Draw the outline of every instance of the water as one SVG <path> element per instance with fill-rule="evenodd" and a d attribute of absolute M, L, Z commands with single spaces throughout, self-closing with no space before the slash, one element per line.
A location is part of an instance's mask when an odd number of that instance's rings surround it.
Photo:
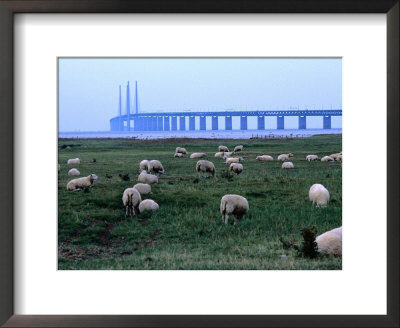
<path fill-rule="evenodd" d="M 262 138 L 296 138 L 309 137 L 318 134 L 341 134 L 343 129 L 309 129 L 305 130 L 291 129 L 286 129 L 284 130 L 234 130 L 228 131 L 224 130 L 216 131 L 209 130 L 205 131 L 164 131 L 121 132 L 102 131 L 98 132 L 59 132 L 59 138 L 77 138 L 81 139 L 112 138 L 130 138 L 143 140 L 144 139 L 186 138 L 200 138 L 223 139 L 239 139 Z"/>

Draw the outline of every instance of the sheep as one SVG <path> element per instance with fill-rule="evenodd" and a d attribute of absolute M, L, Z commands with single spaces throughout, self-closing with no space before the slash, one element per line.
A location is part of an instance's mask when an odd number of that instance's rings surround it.
<path fill-rule="evenodd" d="M 74 179 L 68 182 L 67 186 L 67 190 L 72 191 L 76 191 L 80 190 L 84 188 L 88 188 L 92 186 L 94 180 L 97 180 L 98 178 L 99 177 L 94 174 L 90 174 L 89 176 L 80 178 Z"/>
<path fill-rule="evenodd" d="M 319 159 L 320 158 L 316 155 L 307 155 L 306 158 L 307 161 L 314 161 Z"/>
<path fill-rule="evenodd" d="M 333 157 L 333 160 L 337 161 L 337 158 L 342 155 L 341 151 L 340 153 L 336 153 L 329 155 L 332 159 Z"/>
<path fill-rule="evenodd" d="M 149 174 L 145 171 L 143 171 L 139 174 L 138 179 L 138 181 L 143 183 L 150 184 L 158 183 L 158 177 L 155 175 Z"/>
<path fill-rule="evenodd" d="M 325 156 L 321 158 L 321 162 L 324 162 L 333 161 L 335 160 L 331 157 L 329 156 Z"/>
<path fill-rule="evenodd" d="M 136 214 L 136 212 L 139 212 L 138 208 L 141 201 L 141 196 L 139 192 L 136 188 L 128 188 L 124 190 L 122 198 L 123 204 L 125 206 L 126 210 L 125 216 L 128 216 L 130 212 L 134 217 Z"/>
<path fill-rule="evenodd" d="M 327 206 L 330 197 L 329 192 L 323 185 L 319 184 L 314 184 L 310 187 L 309 192 L 309 197 L 310 201 L 318 207 L 321 206 Z"/>
<path fill-rule="evenodd" d="M 224 152 L 218 152 L 216 153 L 215 153 L 214 157 L 217 158 L 223 158 L 224 156 Z"/>
<path fill-rule="evenodd" d="M 147 171 L 148 169 L 148 165 L 149 161 L 147 160 L 142 160 L 139 164 L 140 171 Z"/>
<path fill-rule="evenodd" d="M 192 153 L 190 156 L 191 159 L 194 159 L 207 157 L 208 156 L 204 153 Z"/>
<path fill-rule="evenodd" d="M 155 211 L 159 209 L 159 205 L 154 201 L 150 199 L 146 199 L 146 200 L 141 201 L 139 205 L 139 209 L 140 213 L 141 213 L 146 210 L 148 210 Z"/>
<path fill-rule="evenodd" d="M 227 157 L 225 163 L 228 164 L 235 163 L 239 163 L 239 162 L 244 160 L 241 156 L 240 158 L 234 157 L 236 158 L 232 157 L 229 157 L 228 159 Z"/>
<path fill-rule="evenodd" d="M 184 154 L 182 153 L 176 153 L 175 152 L 174 157 L 180 158 L 184 156 Z"/>
<path fill-rule="evenodd" d="M 282 161 L 289 160 L 289 158 L 295 156 L 291 153 L 287 154 L 282 154 L 277 157 L 278 162 L 279 161 Z"/>
<path fill-rule="evenodd" d="M 216 175 L 216 172 L 214 164 L 212 162 L 205 160 L 199 160 L 196 164 L 196 171 L 197 171 L 199 176 L 200 176 L 200 172 L 206 173 L 209 172 L 214 176 L 215 179 Z"/>
<path fill-rule="evenodd" d="M 165 171 L 160 161 L 156 160 L 152 160 L 148 162 L 148 173 L 155 172 L 157 174 L 164 174 L 165 172 Z"/>
<path fill-rule="evenodd" d="M 69 170 L 68 173 L 69 176 L 79 176 L 80 174 L 80 172 L 75 168 L 73 168 Z"/>
<path fill-rule="evenodd" d="M 342 154 L 339 154 L 336 158 L 335 160 L 339 162 L 342 162 Z"/>
<path fill-rule="evenodd" d="M 242 151 L 243 149 L 243 145 L 237 145 L 239 146 L 235 146 L 234 151 L 235 152 Z"/>
<path fill-rule="evenodd" d="M 342 256 L 342 227 L 339 227 L 326 232 L 316 237 L 316 242 L 318 246 L 318 249 L 320 252 L 330 256 Z"/>
<path fill-rule="evenodd" d="M 220 145 L 218 148 L 218 151 L 221 152 L 229 152 L 229 151 L 228 147 Z"/>
<path fill-rule="evenodd" d="M 249 209 L 249 205 L 247 199 L 239 195 L 231 194 L 227 194 L 229 195 L 224 195 L 221 199 L 220 210 L 222 217 L 223 222 L 228 223 L 229 214 L 235 216 L 235 225 L 239 219 L 240 219 L 247 213 Z"/>
<path fill-rule="evenodd" d="M 229 169 L 229 171 L 231 171 L 237 174 L 240 174 L 243 170 L 243 165 L 239 163 L 231 163 Z"/>
<path fill-rule="evenodd" d="M 256 160 L 263 161 L 273 161 L 273 157 L 269 155 L 260 155 L 262 156 L 258 156 L 257 155 Z"/>
<path fill-rule="evenodd" d="M 177 147 L 175 152 L 178 153 L 187 154 L 187 153 L 186 149 L 181 147 Z"/>
<path fill-rule="evenodd" d="M 284 162 L 282 165 L 282 169 L 292 169 L 294 168 L 294 164 L 291 162 Z"/>
<path fill-rule="evenodd" d="M 67 163 L 68 165 L 73 164 L 80 164 L 80 159 L 78 158 L 74 158 L 76 159 L 68 159 Z"/>
<path fill-rule="evenodd" d="M 138 183 L 133 186 L 141 195 L 151 194 L 151 186 L 148 184 L 140 183 Z"/>
<path fill-rule="evenodd" d="M 234 152 L 224 152 L 224 154 L 223 158 L 225 159 L 229 157 L 230 157 L 236 153 Z"/>

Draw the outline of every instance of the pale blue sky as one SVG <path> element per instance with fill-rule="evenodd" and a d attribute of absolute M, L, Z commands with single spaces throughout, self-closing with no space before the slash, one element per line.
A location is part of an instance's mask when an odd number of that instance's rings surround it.
<path fill-rule="evenodd" d="M 126 83 L 130 80 L 131 90 L 131 102 L 134 102 L 134 83 L 138 80 L 139 112 L 178 111 L 209 111 L 269 109 L 287 109 L 295 107 L 313 109 L 341 108 L 342 100 L 342 61 L 338 58 L 303 59 L 253 58 L 176 58 L 170 59 L 162 58 L 62 58 L 59 61 L 59 131 L 106 131 L 110 130 L 109 119 L 118 114 L 118 104 L 119 84 L 122 89 L 122 112 L 126 113 Z M 322 118 L 308 118 L 308 128 L 318 128 L 322 126 Z M 291 128 L 297 128 L 297 117 L 286 119 L 285 126 Z M 332 127 L 341 127 L 341 119 L 332 118 Z M 249 128 L 256 128 L 250 119 Z"/>

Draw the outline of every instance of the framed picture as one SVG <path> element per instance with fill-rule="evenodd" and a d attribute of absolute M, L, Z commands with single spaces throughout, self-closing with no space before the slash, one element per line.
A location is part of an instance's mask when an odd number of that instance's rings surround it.
<path fill-rule="evenodd" d="M 187 4 L 182 3 L 93 1 L 89 3 L 1 1 L 1 48 L 1 71 L 2 144 L 1 233 L 0 320 L 6 326 L 227 326 L 398 326 L 398 159 L 399 1 L 340 4 L 331 1 L 302 3 L 295 2 Z M 341 121 L 343 106 L 343 221 L 344 231 L 342 263 L 342 236 L 340 227 L 340 252 L 325 254 L 324 246 L 311 225 L 317 226 L 318 234 L 342 225 L 342 154 Z M 222 196 L 232 189 L 247 202 L 247 211 L 229 213 Z M 131 186 L 143 168 L 161 182 L 151 186 L 152 195 Z M 309 169 L 330 190 L 330 198 L 311 195 Z M 151 198 L 154 211 L 146 211 L 144 202 L 130 203 L 123 194 L 138 193 L 141 200 Z M 91 137 L 111 137 L 98 143 L 83 138 L 89 130 L 111 130 Z M 319 157 L 330 155 L 333 162 L 308 162 L 314 149 Z M 261 155 L 284 156 L 282 162 L 260 162 Z M 312 89 L 314 103 L 294 104 Z M 372 149 L 379 149 L 367 165 L 359 160 Z M 189 154 L 205 152 L 208 158 L 189 159 Z M 138 163 L 143 159 L 159 158 L 162 163 Z M 374 164 L 376 180 L 365 181 Z M 327 129 L 330 135 L 308 138 L 308 134 L 320 134 Z M 242 149 L 230 137 L 240 134 Z M 76 180 L 89 174 L 89 186 Z M 58 13 L 62 15 L 30 15 L 34 13 Z M 223 150 L 224 134 L 229 133 L 229 138 Z M 239 162 L 237 166 L 224 164 L 230 160 Z M 256 171 L 263 165 L 259 176 L 247 173 Z M 60 163 L 58 173 L 53 170 L 54 163 Z M 54 191 L 58 175 L 58 196 Z M 340 135 L 331 135 L 338 126 Z M 191 133 L 198 135 L 190 142 Z M 290 15 L 311 13 L 322 15 Z M 322 118 L 313 121 L 314 114 Z"/>

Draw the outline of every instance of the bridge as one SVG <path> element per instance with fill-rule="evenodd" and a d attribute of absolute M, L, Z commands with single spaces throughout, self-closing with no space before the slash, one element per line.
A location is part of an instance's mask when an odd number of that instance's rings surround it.
<path fill-rule="evenodd" d="M 206 111 L 186 112 L 159 112 L 139 113 L 138 105 L 137 82 L 136 80 L 135 91 L 135 113 L 130 113 L 130 100 L 129 81 L 127 87 L 127 100 L 126 98 L 127 109 L 126 114 L 122 114 L 121 86 L 119 90 L 119 115 L 110 119 L 110 127 L 111 131 L 178 131 L 178 118 L 179 120 L 179 131 L 196 131 L 196 117 L 199 122 L 199 130 L 220 130 L 218 117 L 225 117 L 225 130 L 232 130 L 232 117 L 240 117 L 240 130 L 247 130 L 247 121 L 248 117 L 257 117 L 257 130 L 265 130 L 265 117 L 273 116 L 277 117 L 277 129 L 285 129 L 285 122 L 284 118 L 288 116 L 298 116 L 298 129 L 307 129 L 306 117 L 311 116 L 319 116 L 323 117 L 323 129 L 331 129 L 331 116 L 342 116 L 342 109 L 320 110 L 276 110 L 224 111 L 216 111 L 210 112 Z M 211 117 L 211 126 L 207 127 L 207 117 Z M 189 117 L 188 122 L 188 128 L 186 125 L 186 117 Z"/>

